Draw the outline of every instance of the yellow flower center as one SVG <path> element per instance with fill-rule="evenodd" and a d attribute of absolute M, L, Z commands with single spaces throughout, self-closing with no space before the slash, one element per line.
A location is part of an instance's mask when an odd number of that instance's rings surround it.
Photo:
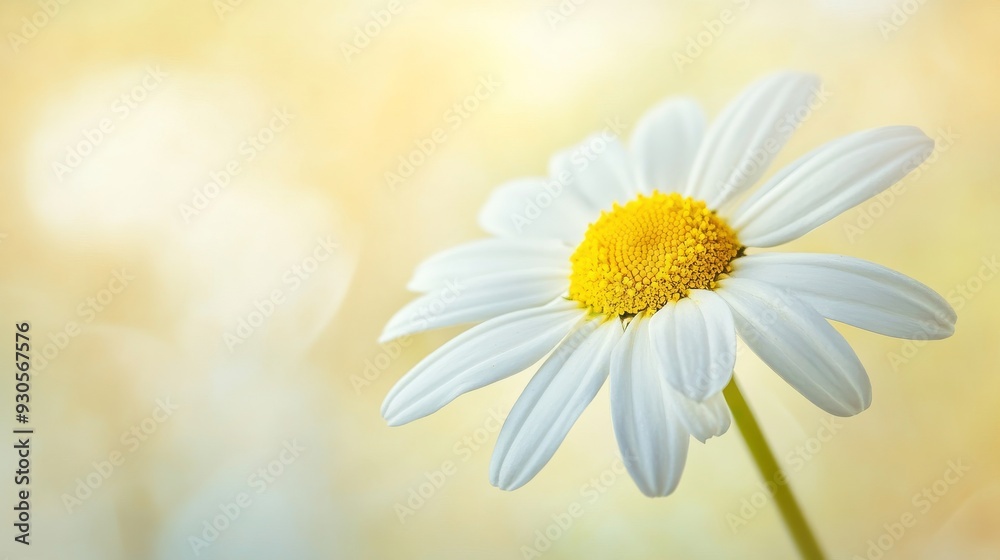
<path fill-rule="evenodd" d="M 616 204 L 589 226 L 583 240 L 571 257 L 572 268 L 569 297 L 599 313 L 618 316 L 634 314 L 644 310 L 654 312 L 668 303 L 687 296 L 689 289 L 712 289 L 720 275 L 731 272 L 731 262 L 743 249 L 731 228 L 702 202 L 675 193 L 665 194 L 654 191 L 650 196 L 640 195 L 623 206 Z"/>

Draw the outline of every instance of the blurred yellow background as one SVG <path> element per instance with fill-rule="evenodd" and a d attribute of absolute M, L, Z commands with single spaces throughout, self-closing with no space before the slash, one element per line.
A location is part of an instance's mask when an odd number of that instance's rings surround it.
<path fill-rule="evenodd" d="M 747 83 L 770 70 L 789 68 L 821 74 L 829 96 L 784 149 L 772 171 L 815 146 L 856 130 L 891 124 L 916 124 L 937 140 L 937 153 L 893 195 L 864 204 L 782 250 L 846 253 L 873 260 L 913 276 L 947 296 L 960 314 L 955 337 L 923 345 L 842 327 L 872 376 L 875 400 L 868 412 L 834 423 L 744 351 L 737 374 L 830 558 L 1000 558 L 1000 449 L 997 444 L 1000 282 L 993 282 L 1000 237 L 998 178 L 1000 5 L 990 1 L 899 0 L 525 1 L 489 2 L 370 0 L 365 2 L 6 0 L 0 8 L 0 115 L 0 261 L 0 309 L 11 340 L 15 322 L 30 321 L 34 343 L 31 547 L 13 543 L 14 451 L 4 443 L 1 554 L 16 559 L 341 558 L 787 558 L 795 553 L 736 430 L 692 449 L 681 485 L 671 498 L 644 498 L 619 467 L 604 389 L 546 468 L 528 486 L 509 494 L 489 486 L 486 469 L 500 422 L 529 378 L 528 372 L 462 398 L 429 418 L 391 430 L 379 416 L 379 404 L 395 379 L 458 330 L 428 332 L 403 345 L 374 342 L 387 318 L 411 297 L 403 288 L 416 263 L 435 251 L 482 236 L 475 215 L 493 186 L 509 178 L 543 174 L 549 155 L 618 119 L 630 130 L 643 111 L 668 94 L 694 94 L 712 116 Z M 0 383 L 3 421 L 13 423 L 13 377 Z M 434 147 L 412 170 L 399 163 L 421 145 Z"/>

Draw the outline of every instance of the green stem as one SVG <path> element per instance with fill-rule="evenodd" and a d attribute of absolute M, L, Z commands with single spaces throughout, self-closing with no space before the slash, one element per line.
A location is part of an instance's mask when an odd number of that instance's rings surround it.
<path fill-rule="evenodd" d="M 744 438 L 759 471 L 769 488 L 773 489 L 774 499 L 778 506 L 783 520 L 802 558 L 808 560 L 821 560 L 825 558 L 792 492 L 787 479 L 782 471 L 741 391 L 733 378 L 725 388 L 723 394 L 732 412 L 736 424 Z"/>

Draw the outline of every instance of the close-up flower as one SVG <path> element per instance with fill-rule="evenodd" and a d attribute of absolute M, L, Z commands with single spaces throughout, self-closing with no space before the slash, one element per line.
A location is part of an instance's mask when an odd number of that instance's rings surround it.
<path fill-rule="evenodd" d="M 1000 130 L 997 3 L 896 0 L 550 2 L 361 0 L 332 2 L 117 0 L 2 1 L 0 191 L 0 315 L 6 318 L 8 378 L 0 387 L 8 428 L 6 534 L 0 557 L 79 560 L 332 559 L 536 560 L 1000 558 L 1000 446 L 996 446 L 996 336 L 1000 329 L 1000 199 L 995 188 Z"/>
<path fill-rule="evenodd" d="M 811 75 L 781 71 L 747 86 L 708 127 L 698 103 L 688 98 L 667 98 L 638 121 L 626 147 L 610 134 L 595 135 L 551 158 L 548 177 L 517 179 L 497 187 L 479 213 L 479 225 L 492 236 L 435 254 L 418 267 L 407 287 L 423 294 L 394 315 L 383 330 L 383 341 L 439 327 L 478 323 L 424 358 L 392 388 L 381 412 L 390 425 L 405 424 L 434 412 L 461 395 L 520 372 L 545 359 L 512 408 L 492 453 L 490 483 L 508 491 L 525 485 L 549 461 L 587 405 L 609 379 L 614 433 L 626 468 L 640 490 L 650 497 L 673 493 L 681 477 L 691 437 L 703 442 L 728 431 L 732 414 L 723 393 L 732 380 L 739 338 L 770 368 L 816 406 L 835 416 L 854 416 L 869 407 L 873 390 L 862 362 L 830 320 L 889 336 L 910 339 L 940 339 L 953 334 L 956 314 L 944 299 L 918 281 L 872 262 L 841 255 L 772 252 L 768 250 L 795 239 L 895 184 L 930 155 L 935 143 L 916 127 L 888 126 L 853 133 L 813 149 L 754 189 L 816 95 L 820 81 Z"/>

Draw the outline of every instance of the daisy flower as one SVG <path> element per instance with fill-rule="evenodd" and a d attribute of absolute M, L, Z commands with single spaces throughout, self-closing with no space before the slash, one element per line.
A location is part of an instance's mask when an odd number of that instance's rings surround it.
<path fill-rule="evenodd" d="M 831 415 L 850 416 L 865 410 L 871 402 L 871 386 L 863 364 L 828 319 L 893 337 L 934 340 L 952 335 L 956 316 L 945 300 L 920 282 L 874 263 L 841 255 L 752 252 L 792 241 L 897 182 L 930 155 L 934 142 L 915 127 L 891 126 L 854 133 L 816 148 L 752 189 L 813 103 L 820 83 L 813 75 L 782 71 L 751 84 L 708 126 L 696 101 L 670 97 L 641 117 L 626 147 L 609 134 L 596 135 L 550 159 L 549 177 L 517 179 L 496 188 L 480 212 L 479 223 L 492 237 L 459 246 L 430 257 L 417 268 L 408 288 L 425 293 L 394 315 L 383 330 L 383 341 L 438 327 L 478 323 L 423 359 L 392 388 L 381 409 L 389 425 L 400 425 L 431 414 L 459 396 L 522 371 L 545 359 L 511 409 L 494 448 L 489 475 L 492 484 L 508 491 L 529 482 L 550 459 L 582 412 L 609 379 L 613 428 L 625 467 L 641 491 L 648 496 L 666 496 L 678 486 L 691 437 L 703 442 L 726 431 L 733 419 L 723 391 L 731 384 L 739 336 L 762 361 L 811 402 Z"/>

